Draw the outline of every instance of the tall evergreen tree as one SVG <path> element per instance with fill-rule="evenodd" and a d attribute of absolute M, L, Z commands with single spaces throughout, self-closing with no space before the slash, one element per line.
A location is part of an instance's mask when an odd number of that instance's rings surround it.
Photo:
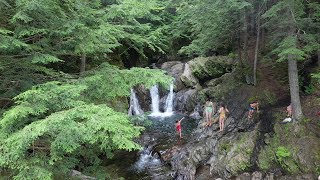
<path fill-rule="evenodd" d="M 0 24 L 0 34 L 5 38 L 1 38 L 0 55 L 22 56 L 30 60 L 35 63 L 47 63 L 60 61 L 64 60 L 62 56 L 71 56 L 78 59 L 82 58 L 82 72 L 85 68 L 85 60 L 100 54 L 105 54 L 113 52 L 121 46 L 126 45 L 136 50 L 141 56 L 145 55 L 144 50 L 149 50 L 162 52 L 165 45 L 163 37 L 164 29 L 160 27 L 165 24 L 160 14 L 164 10 L 165 4 L 157 0 L 145 1 L 131 0 L 117 1 L 105 3 L 98 0 L 68 1 L 64 2 L 56 0 L 50 1 L 45 1 L 37 0 L 35 1 L 12 0 L 1 2 L 2 8 L 6 6 L 5 13 L 0 14 L 7 21 Z"/>
<path fill-rule="evenodd" d="M 211 50 L 223 49 L 230 52 L 235 44 L 238 33 L 243 24 L 238 18 L 246 7 L 252 6 L 247 1 L 219 0 L 197 0 L 193 1 L 185 0 L 179 3 L 177 10 L 178 16 L 175 25 L 176 27 L 173 32 L 173 37 L 178 37 L 185 36 L 189 38 L 191 42 L 190 44 L 181 48 L 180 53 L 192 55 L 202 55 Z"/>
<path fill-rule="evenodd" d="M 293 109 L 293 117 L 297 119 L 301 119 L 303 115 L 300 100 L 299 89 L 297 61 L 304 60 L 311 53 L 315 53 L 319 48 L 319 29 L 319 20 L 313 17 L 319 13 L 319 4 L 315 2 L 299 0 L 282 0 L 273 5 L 263 16 L 267 21 L 265 25 L 271 31 L 270 34 L 273 34 L 271 41 L 276 48 L 272 51 L 279 56 L 278 61 L 288 61 L 288 71 L 290 90 L 291 102 Z"/>
<path fill-rule="evenodd" d="M 11 170 L 16 179 L 52 179 L 56 172 L 67 174 L 70 170 L 75 168 L 84 169 L 89 166 L 94 169 L 99 167 L 101 155 L 111 158 L 115 150 L 135 150 L 141 148 L 132 139 L 137 137 L 143 128 L 135 125 L 123 112 L 124 106 L 121 112 L 109 102 L 121 99 L 126 104 L 126 97 L 130 95 L 130 89 L 139 84 L 144 84 L 149 87 L 157 83 L 167 85 L 173 80 L 159 70 L 136 68 L 128 70 L 123 70 L 105 63 L 83 74 L 81 78 L 49 70 L 44 64 L 83 58 L 82 73 L 85 69 L 86 60 L 113 52 L 122 46 L 129 45 L 143 56 L 146 49 L 161 52 L 164 45 L 162 37 L 163 29 L 163 21 L 160 16 L 163 9 L 163 4 L 156 0 L 147 1 L 133 0 L 116 1 L 84 0 L 80 1 L 72 0 L 64 1 L 54 0 L 50 1 L 40 0 L 0 0 L 0 88 L 10 85 L 10 77 L 23 81 L 26 75 L 29 81 L 33 80 L 35 74 L 43 80 L 34 83 L 50 81 L 46 83 L 35 86 L 31 89 L 20 94 L 14 98 L 16 105 L 0 116 L 0 166 Z"/>

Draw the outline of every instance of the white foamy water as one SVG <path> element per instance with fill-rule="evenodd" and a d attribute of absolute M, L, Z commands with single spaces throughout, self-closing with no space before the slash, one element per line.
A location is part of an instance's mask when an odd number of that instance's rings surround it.
<path fill-rule="evenodd" d="M 156 85 L 154 86 L 150 89 L 151 101 L 152 99 L 151 109 L 152 111 L 151 116 L 160 116 L 161 114 L 161 112 L 159 110 L 159 97 L 158 86 Z"/>
<path fill-rule="evenodd" d="M 141 153 L 139 157 L 138 161 L 136 161 L 133 167 L 135 167 L 133 168 L 139 172 L 143 171 L 148 168 L 153 167 L 155 167 L 161 165 L 161 160 L 153 156 L 152 155 L 151 151 L 148 149 L 144 149 Z"/>
<path fill-rule="evenodd" d="M 173 84 L 170 85 L 170 90 L 166 100 L 166 107 L 165 114 L 167 114 L 172 115 L 173 113 L 173 103 L 174 95 L 173 88 Z"/>
<path fill-rule="evenodd" d="M 160 112 L 159 107 L 159 102 L 160 104 L 159 97 L 158 87 L 157 85 L 153 86 L 150 90 L 150 93 L 152 101 L 151 108 L 152 112 L 150 115 L 150 116 L 159 117 L 167 117 L 173 115 L 173 106 L 174 94 L 173 89 L 173 85 L 174 84 L 170 85 L 170 90 L 166 100 L 165 107 L 165 112 Z"/>
<path fill-rule="evenodd" d="M 137 99 L 136 94 L 134 90 L 132 88 L 131 90 L 130 103 L 129 112 L 128 110 L 128 115 L 140 115 L 144 113 L 139 104 L 138 97 Z"/>

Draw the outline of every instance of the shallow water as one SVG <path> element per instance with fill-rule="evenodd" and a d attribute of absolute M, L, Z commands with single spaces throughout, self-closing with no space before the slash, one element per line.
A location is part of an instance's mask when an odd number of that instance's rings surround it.
<path fill-rule="evenodd" d="M 116 157 L 115 161 L 116 165 L 122 170 L 121 175 L 126 179 L 138 180 L 143 179 L 173 179 L 174 174 L 171 170 L 169 166 L 163 162 L 159 157 L 161 153 L 170 148 L 174 146 L 180 146 L 187 143 L 192 131 L 197 125 L 198 121 L 187 117 L 181 122 L 183 139 L 180 139 L 175 129 L 175 122 L 185 116 L 181 114 L 175 114 L 168 117 L 148 117 L 152 122 L 151 127 L 147 128 L 143 135 L 141 137 L 139 141 L 142 146 L 143 146 L 143 150 L 137 152 L 125 153 L 120 157 Z M 117 161 L 118 158 L 121 158 L 122 160 Z M 125 154 L 125 160 L 123 158 Z"/>
<path fill-rule="evenodd" d="M 173 179 L 174 173 L 171 169 L 169 165 L 164 163 L 159 156 L 162 152 L 174 146 L 180 146 L 187 143 L 192 131 L 197 125 L 198 121 L 187 117 L 181 114 L 173 114 L 172 116 L 162 117 L 148 117 L 152 122 L 152 124 L 143 134 L 139 140 L 139 142 L 142 146 L 144 150 L 132 152 L 121 151 L 117 153 L 113 159 L 104 159 L 103 165 L 107 170 L 115 173 L 115 179 L 122 177 L 127 180 L 147 180 L 151 179 L 156 180 Z M 183 139 L 180 139 L 175 129 L 175 121 L 180 119 L 184 116 L 186 118 L 181 122 Z M 0 180 L 5 179 L 9 179 L 10 174 L 5 172 L 0 172 Z M 54 179 L 66 179 L 64 178 L 57 178 L 58 176 Z"/>

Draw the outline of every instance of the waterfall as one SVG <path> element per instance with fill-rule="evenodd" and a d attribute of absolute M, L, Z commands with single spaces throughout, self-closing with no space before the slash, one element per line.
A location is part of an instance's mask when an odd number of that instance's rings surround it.
<path fill-rule="evenodd" d="M 166 102 L 165 111 L 165 115 L 172 115 L 173 113 L 173 103 L 174 95 L 173 88 L 173 84 L 171 84 L 170 87 L 170 91 L 167 97 Z"/>
<path fill-rule="evenodd" d="M 151 86 L 150 92 L 152 103 L 151 105 L 152 113 L 151 115 L 154 116 L 160 116 L 161 114 L 159 110 L 159 97 L 158 86 L 156 85 L 152 87 Z"/>
<path fill-rule="evenodd" d="M 159 97 L 158 86 L 156 85 L 151 88 L 150 91 L 152 103 L 151 105 L 152 113 L 149 115 L 154 116 L 162 116 L 160 117 L 171 116 L 173 113 L 173 102 L 174 94 L 173 89 L 173 85 L 174 84 L 170 85 L 170 90 L 166 100 L 165 107 L 165 111 L 164 113 L 160 112 L 159 108 L 159 104 L 160 102 Z"/>
<path fill-rule="evenodd" d="M 130 96 L 130 105 L 128 111 L 128 116 L 132 116 L 133 115 L 132 111 L 131 98 Z"/>
<path fill-rule="evenodd" d="M 138 100 L 138 98 L 137 98 L 135 93 L 133 89 L 131 89 L 130 104 L 128 115 L 138 115 L 143 114 L 143 111 L 140 106 Z"/>

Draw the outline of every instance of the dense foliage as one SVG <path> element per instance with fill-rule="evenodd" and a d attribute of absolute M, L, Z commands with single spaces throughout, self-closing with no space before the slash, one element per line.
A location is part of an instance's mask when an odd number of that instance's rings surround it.
<path fill-rule="evenodd" d="M 68 174 L 71 169 L 76 169 L 93 173 L 89 169 L 97 169 L 101 163 L 101 158 L 112 158 L 114 150 L 136 150 L 141 147 L 133 141 L 140 133 L 143 128 L 135 125 L 124 112 L 125 108 L 117 108 L 117 104 L 126 104 L 126 97 L 130 95 L 130 89 L 139 84 L 144 84 L 147 88 L 157 83 L 167 86 L 173 80 L 161 71 L 148 69 L 134 68 L 127 70 L 122 70 L 107 63 L 100 64 L 92 63 L 91 70 L 80 76 L 67 74 L 83 55 L 99 63 L 107 61 L 106 55 L 114 53 L 127 53 L 128 47 L 132 48 L 142 56 L 145 56 L 145 50 L 163 52 L 165 39 L 161 38 L 164 23 L 162 19 L 163 3 L 156 1 L 138 1 L 134 0 L 118 1 L 72 1 L 41 1 L 8 0 L 0 2 L 0 61 L 1 77 L 0 98 L 7 99 L 15 96 L 15 105 L 3 114 L 0 123 L 0 167 L 11 169 L 12 175 L 17 179 L 51 179 L 58 173 Z M 110 103 L 116 100 L 121 100 L 116 103 Z"/>
<path fill-rule="evenodd" d="M 298 68 L 297 61 L 309 59 L 318 52 L 320 48 L 319 23 L 320 4 L 316 1 L 290 0 L 277 1 L 277 0 L 250 1 L 218 0 L 212 1 L 206 0 L 196 1 L 182 0 L 177 3 L 177 15 L 176 20 L 173 24 L 172 38 L 186 38 L 190 43 L 181 47 L 179 52 L 188 55 L 232 54 L 236 53 L 240 63 L 252 68 L 254 82 L 252 84 L 257 85 L 256 75 L 258 59 L 265 56 L 277 57 L 278 61 L 288 61 L 288 72 L 291 101 L 294 110 L 293 116 L 297 119 L 301 119 L 303 115 L 299 95 Z"/>
<path fill-rule="evenodd" d="M 161 23 L 162 20 L 159 14 L 161 13 L 162 7 L 160 3 L 156 1 L 144 1 L 128 0 L 115 3 L 102 2 L 99 0 L 68 1 L 64 2 L 55 0 L 49 1 L 14 1 L 10 0 L 5 2 L 6 8 L 2 8 L 1 16 L 6 18 L 2 24 L 0 31 L 2 42 L 0 48 L 0 52 L 7 54 L 24 55 L 29 57 L 32 61 L 41 63 L 56 62 L 62 60 L 57 56 L 66 55 L 74 55 L 87 54 L 92 55 L 100 53 L 109 53 L 122 46 L 129 45 L 143 55 L 145 47 L 155 51 L 162 51 L 163 42 L 161 40 L 162 31 L 160 27 L 152 26 L 151 22 Z"/>
<path fill-rule="evenodd" d="M 174 30 L 172 34 L 175 39 L 182 36 L 188 37 L 191 42 L 190 44 L 181 48 L 179 52 L 191 55 L 203 55 L 211 50 L 215 51 L 219 49 L 227 49 L 227 51 L 231 52 L 232 48 L 236 41 L 237 35 L 241 25 L 239 19 L 242 11 L 251 6 L 251 4 L 245 1 L 229 1 L 219 0 L 215 1 L 205 0 L 201 0 L 189 1 L 187 0 L 180 3 L 177 12 L 179 14 L 175 23 Z"/>
<path fill-rule="evenodd" d="M 118 112 L 103 103 L 114 98 L 124 96 L 128 96 L 132 87 L 138 84 L 145 83 L 148 88 L 156 83 L 160 83 L 166 86 L 170 83 L 171 79 L 164 75 L 162 71 L 137 68 L 133 68 L 129 70 L 120 70 L 112 65 L 104 64 L 85 78 L 71 80 L 63 82 L 53 81 L 43 84 L 35 86 L 31 89 L 15 97 L 16 105 L 4 114 L 0 124 L 1 133 L 0 166 L 18 170 L 17 178 L 26 177 L 44 179 L 48 179 L 52 178 L 53 173 L 62 170 L 66 173 L 71 169 L 79 166 L 87 161 L 93 166 L 98 166 L 100 163 L 100 154 L 110 158 L 114 150 L 122 149 L 131 151 L 132 150 L 139 149 L 139 145 L 131 140 L 138 135 L 143 128 L 136 126 L 130 121 L 125 113 Z"/>
<path fill-rule="evenodd" d="M 132 140 L 139 135 L 143 128 L 135 125 L 128 118 L 122 105 L 127 103 L 131 88 L 139 84 L 145 84 L 147 88 L 157 83 L 167 86 L 173 80 L 162 71 L 138 68 L 123 69 L 123 57 L 130 61 L 135 61 L 133 54 L 148 60 L 148 55 L 167 53 L 178 53 L 189 56 L 201 56 L 219 54 L 237 56 L 241 65 L 256 68 L 258 58 L 266 56 L 283 61 L 289 61 L 288 73 L 290 78 L 291 99 L 299 99 L 297 60 L 302 61 L 320 54 L 320 4 L 315 0 L 264 0 L 260 1 L 246 0 L 103 0 L 69 0 L 65 1 L 55 0 L 0 0 L 0 108 L 6 108 L 16 102 L 10 109 L 0 109 L 0 166 L 11 170 L 12 174 L 18 179 L 28 178 L 33 179 L 51 179 L 57 171 L 66 173 L 72 169 L 85 170 L 89 167 L 94 170 L 101 162 L 101 156 L 111 158 L 114 151 L 139 149 L 139 145 Z M 300 102 L 293 101 L 294 112 L 298 112 Z M 109 65 L 109 61 L 119 63 L 119 67 Z M 315 73 L 312 77 L 319 78 L 319 73 Z M 77 75 L 80 68 L 81 76 Z"/>
<path fill-rule="evenodd" d="M 174 23 L 172 34 L 173 38 L 187 37 L 191 43 L 181 48 L 180 53 L 203 55 L 210 50 L 229 53 L 240 48 L 246 50 L 244 46 L 257 35 L 256 29 L 258 21 L 261 17 L 266 20 L 262 22 L 264 30 L 268 30 L 266 38 L 272 47 L 279 47 L 273 52 L 278 53 L 280 60 L 287 52 L 284 48 L 294 41 L 286 38 L 291 26 L 297 29 L 295 38 L 302 42 L 296 45 L 304 52 L 296 52 L 298 59 L 304 58 L 308 53 L 313 53 L 319 49 L 319 19 L 319 3 L 316 1 L 305 1 L 301 0 L 287 1 L 264 0 L 262 1 L 248 1 L 242 0 L 238 1 L 230 0 L 226 1 L 222 0 L 208 1 L 210 0 L 198 1 L 180 0 L 177 4 L 177 16 Z"/>

